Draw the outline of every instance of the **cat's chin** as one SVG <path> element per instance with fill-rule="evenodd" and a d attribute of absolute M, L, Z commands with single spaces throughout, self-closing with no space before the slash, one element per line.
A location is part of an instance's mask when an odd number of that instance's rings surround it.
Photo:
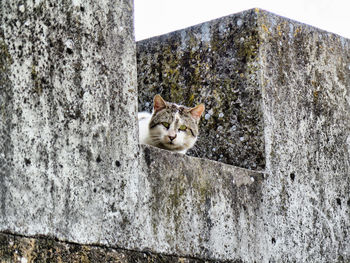
<path fill-rule="evenodd" d="M 166 142 L 168 143 L 163 143 L 164 148 L 172 151 L 179 151 L 184 150 L 182 146 L 181 148 L 181 145 L 178 145 L 171 142 Z"/>

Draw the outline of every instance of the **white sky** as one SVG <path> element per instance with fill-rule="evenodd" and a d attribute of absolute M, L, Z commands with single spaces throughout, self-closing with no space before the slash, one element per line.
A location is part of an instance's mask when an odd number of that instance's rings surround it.
<path fill-rule="evenodd" d="M 135 14 L 135 32 L 136 40 L 140 40 L 154 36 L 163 34 L 227 15 L 232 14 L 248 9 L 257 7 L 277 14 L 283 16 L 338 34 L 350 39 L 350 0 L 283 0 L 263 0 L 259 1 L 255 0 L 134 0 Z"/>

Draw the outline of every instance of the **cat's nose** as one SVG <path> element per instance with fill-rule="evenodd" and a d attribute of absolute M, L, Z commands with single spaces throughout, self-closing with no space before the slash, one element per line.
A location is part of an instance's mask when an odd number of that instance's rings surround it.
<path fill-rule="evenodd" d="M 170 136 L 168 136 L 171 141 L 173 141 L 176 137 L 177 135 L 176 134 L 173 136 L 168 135 Z"/>

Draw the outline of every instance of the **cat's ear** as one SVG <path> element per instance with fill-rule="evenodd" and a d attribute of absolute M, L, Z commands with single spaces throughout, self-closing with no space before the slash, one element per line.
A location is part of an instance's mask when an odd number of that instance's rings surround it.
<path fill-rule="evenodd" d="M 201 104 L 195 107 L 190 110 L 191 115 L 194 119 L 198 121 L 199 120 L 201 116 L 204 111 L 205 107 L 204 104 Z"/>
<path fill-rule="evenodd" d="M 155 94 L 154 101 L 154 111 L 157 112 L 165 108 L 166 108 L 166 103 L 162 97 L 158 94 L 156 96 Z"/>

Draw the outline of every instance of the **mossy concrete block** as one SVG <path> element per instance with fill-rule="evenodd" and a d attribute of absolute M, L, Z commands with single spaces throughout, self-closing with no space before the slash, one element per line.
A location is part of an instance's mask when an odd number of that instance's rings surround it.
<path fill-rule="evenodd" d="M 132 30 L 132 3 L 128 1 L 105 1 L 91 3 L 73 2 L 33 2 L 8 1 L 1 5 L 0 49 L 0 117 L 0 231 L 27 236 L 44 235 L 71 242 L 163 254 L 235 262 L 350 262 L 350 176 L 350 67 L 350 40 L 259 10 L 251 10 L 139 43 L 138 65 L 140 109 L 150 109 L 153 95 L 160 92 L 166 99 L 191 106 L 200 101 L 206 103 L 207 111 L 202 122 L 202 135 L 192 154 L 213 159 L 202 159 L 137 144 L 136 105 L 136 61 Z M 12 257 L 14 249 L 8 239 L 0 237 L 6 254 Z M 44 257 L 52 252 L 41 245 Z M 76 257 L 88 255 L 86 247 Z M 38 248 L 29 241 L 28 250 Z M 244 168 L 265 169 L 264 173 Z"/>
<path fill-rule="evenodd" d="M 201 24 L 165 35 L 137 42 L 137 54 L 139 105 L 139 110 L 152 111 L 152 97 L 159 92 L 166 100 L 189 106 L 202 102 L 207 106 L 200 125 L 200 136 L 194 148 L 188 152 L 189 155 L 216 160 L 222 162 L 252 169 L 265 169 L 265 163 L 263 129 L 263 116 L 261 108 L 261 90 L 259 84 L 260 67 L 259 62 L 259 44 L 260 40 L 257 16 L 254 10 L 252 10 Z"/>
<path fill-rule="evenodd" d="M 269 175 L 258 191 L 263 193 L 258 203 L 249 203 L 248 209 L 253 208 L 259 220 L 253 221 L 256 236 L 236 240 L 237 233 L 231 236 L 231 242 L 236 246 L 227 251 L 217 244 L 225 244 L 211 235 L 209 253 L 203 249 L 200 253 L 225 259 L 238 259 L 248 262 L 287 262 L 291 261 L 336 262 L 346 262 L 350 260 L 350 216 L 350 40 L 289 19 L 283 18 L 262 10 L 254 9 L 137 43 L 137 51 L 139 94 L 139 110 L 151 110 L 151 98 L 158 92 L 166 99 L 192 106 L 200 101 L 206 104 L 206 117 L 202 118 L 201 134 L 196 147 L 190 154 L 254 169 L 264 169 Z M 249 219 L 239 222 L 240 227 L 249 224 Z M 225 230 L 214 233 L 225 236 Z M 188 221 L 197 219 L 191 216 Z M 228 200 L 223 198 L 223 204 Z"/>
<path fill-rule="evenodd" d="M 249 248 L 253 249 L 258 243 L 252 243 L 259 231 L 258 227 L 260 218 L 260 206 L 263 196 L 262 186 L 267 178 L 266 174 L 205 159 L 192 157 L 177 153 L 173 153 L 146 145 L 142 147 L 141 165 L 146 176 L 141 182 L 142 195 L 140 201 L 139 215 L 145 215 L 141 227 L 142 231 L 139 240 L 144 242 L 149 250 L 167 254 L 171 254 L 209 259 L 224 260 L 240 260 L 245 257 L 243 252 Z"/>
<path fill-rule="evenodd" d="M 265 218 L 260 229 L 267 234 L 260 250 L 265 252 L 264 259 L 279 262 L 297 261 L 302 262 L 346 262 L 350 261 L 350 129 L 350 40 L 315 28 L 264 12 L 258 12 L 260 37 L 260 47 L 259 56 L 261 64 L 260 83 L 262 94 L 262 107 L 264 114 L 264 125 L 266 160 L 266 170 L 270 175 L 263 187 L 265 194 L 263 203 Z"/>
<path fill-rule="evenodd" d="M 2 1 L 0 7 L 0 75 L 0 229 L 32 235 L 45 234 L 77 242 L 104 242 L 111 237 L 106 234 L 108 228 L 116 229 L 111 235 L 116 240 L 121 234 L 121 225 L 134 217 L 132 208 L 124 209 L 121 217 L 120 208 L 131 204 L 135 200 L 133 179 L 139 170 L 134 158 L 138 155 L 136 109 L 137 102 L 135 44 L 133 34 L 133 1 L 106 1 L 93 2 L 75 1 Z"/>

